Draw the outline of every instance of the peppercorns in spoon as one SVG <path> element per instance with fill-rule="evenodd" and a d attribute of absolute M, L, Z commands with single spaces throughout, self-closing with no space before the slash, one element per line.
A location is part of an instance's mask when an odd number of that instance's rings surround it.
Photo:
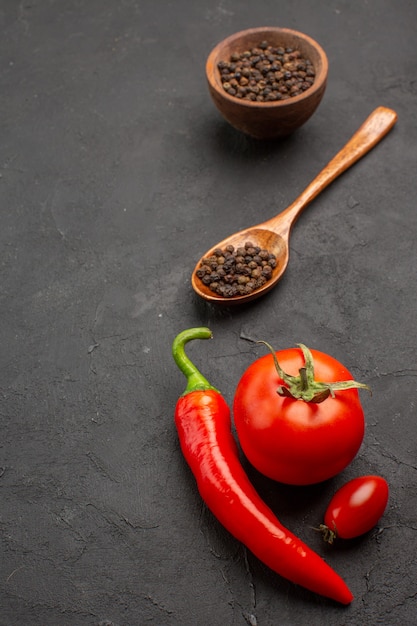
<path fill-rule="evenodd" d="M 397 119 L 397 114 L 391 109 L 380 106 L 374 110 L 343 148 L 334 157 L 313 180 L 295 201 L 278 215 L 257 225 L 238 232 L 226 238 L 208 251 L 197 264 L 192 275 L 192 287 L 199 296 L 212 303 L 242 304 L 259 297 L 273 288 L 282 276 L 287 266 L 289 258 L 289 238 L 292 227 L 301 213 L 315 197 L 335 179 L 373 148 L 393 127 Z"/>

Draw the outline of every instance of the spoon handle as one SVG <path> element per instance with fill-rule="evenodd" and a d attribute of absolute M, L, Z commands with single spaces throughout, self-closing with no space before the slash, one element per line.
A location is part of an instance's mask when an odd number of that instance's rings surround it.
<path fill-rule="evenodd" d="M 390 130 L 394 125 L 397 119 L 396 112 L 386 107 L 380 106 L 375 109 L 346 144 L 321 171 L 291 205 L 286 208 L 283 212 L 268 221 L 268 227 L 281 234 L 288 233 L 303 209 L 323 190 L 336 178 L 356 162 L 374 147 Z"/>

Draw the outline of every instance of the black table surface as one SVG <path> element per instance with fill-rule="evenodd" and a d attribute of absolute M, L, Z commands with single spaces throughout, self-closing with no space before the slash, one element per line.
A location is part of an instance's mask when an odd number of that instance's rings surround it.
<path fill-rule="evenodd" d="M 1 41 L 1 139 L 0 143 L 1 243 L 1 437 L 0 441 L 1 625 L 188 626 L 417 625 L 416 597 L 417 465 L 416 409 L 417 107 L 416 3 L 412 0 L 352 2 L 345 0 L 222 1 L 94 0 L 0 1 Z M 253 341 L 263 339 L 279 349 L 302 343 L 337 357 L 360 380 L 369 384 L 373 393 L 359 392 L 367 421 L 364 442 L 352 464 L 332 480 L 309 488 L 289 488 L 261 476 L 242 460 L 255 487 L 283 523 L 322 556 L 345 578 L 356 599 L 346 608 L 292 584 L 263 565 L 219 524 L 203 503 L 180 450 L 173 418 L 174 406 L 186 383 L 171 357 L 171 341 L 182 329 L 204 325 L 213 330 L 214 340 L 190 344 L 188 354 L 230 403 L 244 369 L 265 351 Z M 239 30 L 268 24 L 304 31 L 321 43 L 329 58 L 329 79 L 324 99 L 311 120 L 289 138 L 271 143 L 252 140 L 223 121 L 209 97 L 204 72 L 205 59 L 216 42 Z M 274 216 L 293 200 L 379 105 L 396 109 L 399 122 L 380 144 L 314 200 L 292 230 L 289 270 L 271 294 L 243 307 L 215 307 L 196 297 L 189 280 L 198 256 L 228 234 Z M 373 473 L 383 475 L 390 484 L 390 502 L 377 527 L 363 538 L 328 549 L 314 531 L 334 490 L 352 477 Z"/>

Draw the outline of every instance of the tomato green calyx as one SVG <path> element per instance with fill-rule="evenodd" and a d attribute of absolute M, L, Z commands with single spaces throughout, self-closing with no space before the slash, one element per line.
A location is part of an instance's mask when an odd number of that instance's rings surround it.
<path fill-rule="evenodd" d="M 332 382 L 328 382 L 316 381 L 314 377 L 314 363 L 312 353 L 304 344 L 297 344 L 302 351 L 305 364 L 299 370 L 299 376 L 292 376 L 283 371 L 278 361 L 275 351 L 270 344 L 264 341 L 257 342 L 264 344 L 271 352 L 278 375 L 284 383 L 277 388 L 277 392 L 280 396 L 287 397 L 311 403 L 320 403 L 326 400 L 330 396 L 335 398 L 335 392 L 354 388 L 371 390 L 368 385 L 353 380 Z"/>
<path fill-rule="evenodd" d="M 212 338 L 212 332 L 207 327 L 188 328 L 177 335 L 172 344 L 172 354 L 175 362 L 179 368 L 186 377 L 187 381 L 186 389 L 182 395 L 186 395 L 194 391 L 203 390 L 210 390 L 219 391 L 210 384 L 188 357 L 185 352 L 185 344 L 194 339 L 208 339 Z"/>
<path fill-rule="evenodd" d="M 324 541 L 325 541 L 329 544 L 332 545 L 337 537 L 336 525 L 334 523 L 334 530 L 330 529 L 329 527 L 324 524 L 320 524 L 319 528 L 315 529 L 322 533 Z"/>

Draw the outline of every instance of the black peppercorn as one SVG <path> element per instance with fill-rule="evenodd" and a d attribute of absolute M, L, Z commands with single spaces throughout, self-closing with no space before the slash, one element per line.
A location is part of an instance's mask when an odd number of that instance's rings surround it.
<path fill-rule="evenodd" d="M 244 246 L 239 247 L 235 250 L 234 246 L 228 246 L 224 249 L 216 248 L 211 255 L 201 261 L 200 267 L 196 271 L 196 276 L 215 293 L 226 298 L 230 298 L 251 293 L 265 284 L 272 277 L 273 269 L 276 265 L 276 258 L 274 254 L 257 246 L 250 242 L 246 242 Z"/>
<path fill-rule="evenodd" d="M 240 53 L 236 52 L 232 53 L 229 61 L 223 60 L 219 61 L 217 66 L 220 73 L 224 91 L 234 97 L 246 100 L 264 102 L 278 101 L 299 95 L 305 91 L 315 82 L 315 69 L 310 60 L 303 57 L 300 51 L 291 48 L 275 47 L 269 45 L 267 41 L 261 41 L 258 46 Z"/>

